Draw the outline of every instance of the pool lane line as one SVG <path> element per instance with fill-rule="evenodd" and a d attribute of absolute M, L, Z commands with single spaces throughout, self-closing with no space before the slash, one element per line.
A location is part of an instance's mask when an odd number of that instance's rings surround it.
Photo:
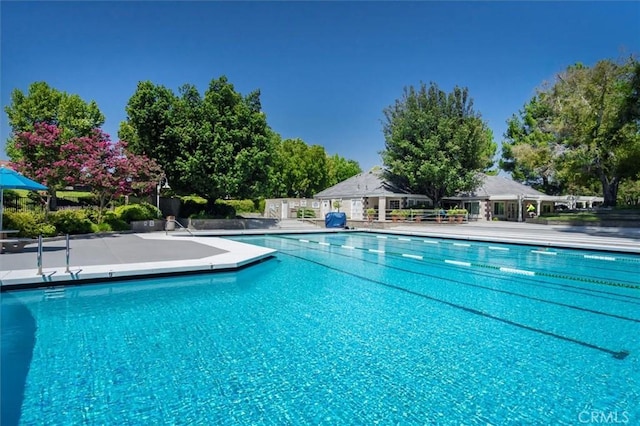
<path fill-rule="evenodd" d="M 640 257 L 636 259 L 636 258 L 629 255 L 625 256 L 621 254 L 616 257 L 586 254 L 570 253 L 565 250 L 549 251 L 547 247 L 533 250 L 538 254 L 545 253 L 543 254 L 552 253 L 559 255 L 570 257 L 578 257 L 596 260 L 617 261 L 633 263 L 640 263 Z M 377 237 L 391 240 L 396 239 L 402 241 L 424 241 L 425 237 L 416 237 L 412 238 L 406 237 L 390 237 L 384 236 L 382 237 Z M 491 250 L 499 250 L 508 251 L 511 249 L 498 246 L 486 246 L 481 241 L 473 244 L 467 244 L 470 246 L 472 245 L 479 248 L 487 247 Z M 454 242 L 457 240 L 450 241 L 447 239 L 440 238 L 438 241 L 444 244 L 450 244 L 456 246 L 464 244 Z M 518 249 L 524 251 L 529 250 L 526 246 L 519 246 Z M 585 251 L 576 247 L 576 250 L 584 252 Z M 529 247 L 536 247 L 535 246 L 527 246 Z"/>
<path fill-rule="evenodd" d="M 558 289 L 562 291 L 606 299 L 618 301 L 623 303 L 638 304 L 638 303 L 631 300 L 640 300 L 640 298 L 626 294 L 612 293 L 608 291 L 599 290 L 595 288 L 588 288 L 576 286 L 568 284 L 556 283 L 552 283 L 540 280 L 535 280 L 529 277 L 529 281 L 534 281 L 538 284 L 529 284 L 529 285 L 551 289 Z M 441 262 L 441 259 L 433 258 L 422 259 L 426 262 L 432 261 L 435 266 Z M 277 236 L 273 238 L 295 241 L 297 240 L 294 238 L 283 236 Z M 382 254 L 386 253 L 384 250 L 368 249 L 369 252 Z M 317 242 L 318 245 L 331 246 L 331 243 L 321 242 Z M 503 276 L 490 274 L 486 276 L 501 278 Z M 561 276 L 554 278 L 566 279 Z M 525 280 L 523 283 L 527 284 Z M 490 268 L 496 268 L 495 266 Z M 597 293 L 601 295 L 593 294 Z"/>
<path fill-rule="evenodd" d="M 448 264 L 453 264 L 453 265 L 470 267 L 472 266 L 470 262 L 466 262 L 454 260 L 446 259 L 443 261 Z"/>
<path fill-rule="evenodd" d="M 594 278 L 579 277 L 555 272 L 549 272 L 543 269 L 532 268 L 532 272 L 538 275 L 547 276 L 554 278 L 559 278 L 601 284 L 618 287 L 622 287 L 634 289 L 640 289 L 640 284 L 624 280 L 611 281 L 600 277 Z M 487 265 L 479 263 L 472 263 L 473 266 L 482 267 L 494 267 L 501 268 L 501 266 L 491 265 Z M 423 256 L 425 260 L 439 261 L 442 259 L 427 256 Z M 519 254 L 526 255 L 529 251 L 529 249 L 519 250 L 515 252 Z M 422 252 L 418 247 L 414 246 L 410 249 L 422 253 Z M 396 245 L 395 244 L 394 249 L 402 250 L 402 246 Z M 545 253 L 553 254 L 557 255 L 558 251 L 550 251 Z M 600 271 L 609 270 L 606 268 L 598 267 Z M 391 254 L 399 254 L 393 251 L 386 251 Z M 512 270 L 507 270 L 502 272 L 512 273 Z M 476 245 L 477 248 L 482 248 L 485 246 Z M 530 274 L 527 272 L 523 272 L 523 274 Z M 545 250 L 536 250 L 542 252 Z M 454 247 L 457 243 L 453 243 Z M 389 239 L 391 242 L 393 239 Z M 510 268 L 508 265 L 506 268 Z"/>
<path fill-rule="evenodd" d="M 640 298 L 625 294 L 614 293 L 597 289 L 580 287 L 567 284 L 551 283 L 541 280 L 537 280 L 534 275 L 522 274 L 528 276 L 527 280 L 536 284 L 523 281 L 520 283 L 532 286 L 552 290 L 558 290 L 566 292 L 584 295 L 601 299 L 605 299 L 623 303 L 640 305 L 636 300 L 640 300 Z M 439 276 L 421 273 L 411 270 L 389 265 L 384 266 L 401 271 L 407 272 L 440 279 L 449 280 Z M 479 270 L 476 270 L 475 273 L 485 277 L 496 278 L 503 280 L 505 276 Z M 445 260 L 445 263 L 455 264 L 454 265 L 470 267 L 470 262 L 465 262 L 449 260 Z M 522 297 L 531 297 L 518 293 L 514 293 L 490 287 L 480 287 L 499 292 L 505 292 L 508 294 L 518 295 Z M 385 250 L 379 250 L 369 249 L 369 251 L 384 254 Z M 440 260 L 438 260 L 429 265 L 439 266 Z M 476 285 L 463 282 L 457 282 L 463 285 L 472 286 Z M 368 260 L 358 258 L 362 261 L 374 264 L 377 264 Z M 561 303 L 559 302 L 552 302 L 546 301 L 550 303 Z"/>
<path fill-rule="evenodd" d="M 418 255 L 408 254 L 403 253 L 402 256 L 408 258 L 410 258 L 418 260 L 423 260 L 423 257 Z"/>
<path fill-rule="evenodd" d="M 536 275 L 536 273 L 532 271 L 517 269 L 518 268 L 503 267 L 499 267 L 499 270 L 502 272 L 512 273 L 521 275 L 534 276 Z"/>
<path fill-rule="evenodd" d="M 524 270 L 508 267 L 485 264 L 465 262 L 445 259 L 444 263 L 457 264 L 460 266 L 471 266 L 483 268 L 496 269 L 504 273 L 516 273 L 522 275 L 532 276 L 536 275 L 549 277 L 557 279 L 572 280 L 583 282 L 592 283 L 625 288 L 636 289 L 640 289 L 640 285 L 637 285 L 621 281 L 615 282 L 592 278 L 586 278 L 547 272 L 543 271 L 532 271 Z M 400 252 L 384 251 L 384 253 L 394 256 L 409 257 Z M 443 261 L 440 258 L 428 257 L 423 256 L 422 260 L 438 262 Z M 315 243 L 319 243 L 313 240 L 306 240 L 303 242 Z M 338 244 L 335 244 L 325 243 L 333 246 L 342 247 Z M 295 241 L 295 238 L 281 237 Z M 365 248 L 358 248 L 356 249 L 367 251 Z"/>
<path fill-rule="evenodd" d="M 469 287 L 477 288 L 520 298 L 546 304 L 553 305 L 591 314 L 598 315 L 631 322 L 640 323 L 640 319 L 631 318 L 616 314 L 605 312 L 568 304 L 561 302 L 548 300 L 510 291 L 498 289 L 477 284 L 474 284 L 443 277 L 436 275 L 424 273 L 389 265 L 384 265 L 384 267 L 412 274 L 441 280 Z M 353 258 L 363 262 L 375 264 L 374 262 L 359 258 Z M 311 248 L 311 250 L 318 251 L 318 250 Z"/>
<path fill-rule="evenodd" d="M 630 295 L 614 293 L 597 289 L 580 287 L 567 284 L 557 284 L 539 280 L 533 278 L 529 278 L 525 281 L 521 281 L 520 284 L 552 290 L 559 290 L 568 293 L 578 294 L 594 298 L 610 300 L 627 304 L 640 305 L 640 303 L 635 301 L 640 299 Z M 448 279 L 433 275 L 415 272 L 415 271 L 388 265 L 384 266 L 393 269 L 447 281 Z M 478 275 L 494 278 L 503 279 L 505 276 L 479 271 L 475 271 Z M 375 253 L 384 254 L 385 250 L 368 249 L 369 252 Z M 272 237 L 279 239 L 284 239 L 289 241 L 296 242 L 295 239 L 283 237 Z M 377 265 L 377 263 L 361 258 L 357 258 L 358 260 Z M 499 292 L 505 291 L 489 287 L 488 290 Z M 329 246 L 330 243 L 320 242 L 317 244 Z M 293 249 L 287 250 L 281 248 L 278 250 L 289 251 L 294 251 Z M 470 284 L 454 281 L 452 281 L 469 286 Z M 529 297 L 518 293 L 512 293 L 524 297 Z M 319 252 L 325 253 L 323 250 Z M 309 248 L 310 249 L 316 251 L 315 249 Z"/>
<path fill-rule="evenodd" d="M 539 260 L 545 264 L 553 264 L 543 262 L 553 262 L 557 259 L 547 255 L 560 255 L 565 262 L 570 262 L 574 259 L 580 261 L 586 259 L 592 260 L 594 261 L 584 265 L 592 268 L 596 268 L 601 273 L 606 273 L 606 271 L 610 271 L 623 272 L 631 275 L 636 274 L 640 267 L 633 262 L 633 260 L 625 260 L 615 257 L 610 256 L 592 255 L 585 254 L 583 255 L 576 255 L 570 254 L 564 255 L 559 252 L 552 252 L 541 250 L 532 250 L 531 253 L 540 255 Z"/>
<path fill-rule="evenodd" d="M 420 293 L 416 291 L 379 281 L 328 265 L 321 262 L 309 259 L 290 253 L 285 253 L 287 255 L 322 266 L 331 270 L 351 276 L 366 281 L 416 296 L 439 303 L 443 304 L 452 308 L 460 310 L 510 325 L 519 328 L 538 333 L 561 340 L 599 351 L 611 355 L 614 359 L 623 360 L 631 353 L 627 350 L 616 351 L 593 344 L 533 327 L 503 318 L 498 317 L 479 310 L 443 300 Z"/>
<path fill-rule="evenodd" d="M 564 251 L 550 251 L 549 248 L 542 248 L 532 249 L 530 245 L 529 247 L 518 247 L 515 253 L 526 255 L 529 253 L 556 256 L 560 255 L 568 258 L 573 257 L 597 260 L 611 260 L 611 257 L 585 254 L 575 254 Z M 510 251 L 510 249 L 497 246 L 486 246 L 481 243 L 472 244 L 472 246 L 478 250 L 486 247 L 490 250 L 500 251 L 505 253 Z M 443 241 L 441 246 L 445 247 L 448 245 L 455 248 L 460 247 L 467 247 L 471 245 L 464 243 Z M 637 260 L 628 258 L 622 258 L 618 257 L 616 259 L 630 266 Z M 592 280 L 603 280 L 600 284 L 608 285 L 612 282 L 601 278 L 588 278 Z M 390 237 L 386 238 L 391 242 L 396 240 L 406 242 L 406 238 L 403 239 Z M 423 238 L 415 238 L 409 241 L 415 242 L 428 242 Z M 621 281 L 617 282 L 626 285 L 636 285 L 635 282 Z M 605 268 L 599 266 L 597 270 L 602 271 L 610 270 Z M 373 238 L 368 235 L 363 235 L 362 238 Z M 538 273 L 548 273 L 545 270 Z M 395 247 L 401 249 L 400 245 Z M 415 247 L 414 250 L 420 250 Z M 631 270 L 629 273 L 633 273 Z M 568 277 L 568 275 L 562 277 Z"/>
<path fill-rule="evenodd" d="M 553 251 L 535 250 L 531 250 L 530 252 L 535 254 L 550 255 L 558 255 L 558 252 Z"/>
<path fill-rule="evenodd" d="M 439 262 L 444 261 L 445 263 L 458 264 L 461 266 L 470 266 L 482 268 L 499 270 L 505 273 L 517 273 L 530 276 L 534 275 L 558 279 L 571 280 L 595 284 L 606 285 L 616 287 L 634 289 L 640 289 L 640 285 L 623 282 L 615 282 L 598 279 L 575 276 L 552 273 L 541 271 L 536 271 L 522 270 L 514 268 L 494 265 L 470 262 L 466 262 L 448 259 L 444 259 L 422 256 L 421 260 Z M 292 241 L 296 241 L 313 244 L 319 244 L 318 241 L 290 237 L 278 236 L 280 238 Z M 330 246 L 335 247 L 361 250 L 367 252 L 369 249 L 361 247 L 357 247 L 331 243 L 325 243 Z M 384 251 L 384 254 L 394 256 L 405 257 L 402 252 Z"/>
<path fill-rule="evenodd" d="M 608 256 L 588 255 L 584 255 L 582 256 L 586 259 L 593 259 L 609 261 L 616 261 L 617 259 L 616 257 Z"/>

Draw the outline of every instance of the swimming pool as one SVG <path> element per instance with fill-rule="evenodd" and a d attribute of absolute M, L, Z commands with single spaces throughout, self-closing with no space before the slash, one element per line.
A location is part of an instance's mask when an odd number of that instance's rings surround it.
<path fill-rule="evenodd" d="M 576 424 L 615 419 L 632 424 L 640 419 L 640 256 L 633 255 L 363 233 L 239 237 L 234 239 L 279 250 L 276 258 L 237 272 L 144 280 L 122 283 L 2 293 L 2 424 L 35 424 L 163 424 L 167 423 L 238 424 L 506 424 Z"/>

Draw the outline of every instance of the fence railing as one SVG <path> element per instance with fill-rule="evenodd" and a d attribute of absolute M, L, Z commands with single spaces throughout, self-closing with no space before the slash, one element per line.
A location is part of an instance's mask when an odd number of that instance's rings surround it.
<path fill-rule="evenodd" d="M 46 200 L 44 197 L 41 199 L 33 198 L 26 196 L 7 196 L 6 193 L 3 199 L 3 211 L 12 212 L 45 212 L 46 208 Z M 81 210 L 92 206 L 92 204 L 85 201 L 80 198 L 68 197 L 64 198 L 57 198 L 56 209 L 59 210 L 63 210 L 67 209 L 74 210 Z"/>
<path fill-rule="evenodd" d="M 46 208 L 46 205 L 36 200 L 32 199 L 28 197 L 5 197 L 3 200 L 3 211 L 12 212 L 24 212 L 31 211 L 44 212 Z"/>
<path fill-rule="evenodd" d="M 384 220 L 394 222 L 410 222 L 417 223 L 424 222 L 447 223 L 465 223 L 469 221 L 469 216 L 468 212 L 457 210 L 429 209 L 390 209 L 384 211 Z M 376 210 L 371 215 L 370 211 L 365 213 L 365 219 L 369 221 L 380 221 L 380 211 Z"/>

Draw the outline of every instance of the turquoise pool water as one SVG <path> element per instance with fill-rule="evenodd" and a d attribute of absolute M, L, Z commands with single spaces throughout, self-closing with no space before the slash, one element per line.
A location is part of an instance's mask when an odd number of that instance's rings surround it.
<path fill-rule="evenodd" d="M 2 293 L 2 424 L 392 424 L 533 424 L 640 423 L 640 257 L 634 255 L 359 233 L 243 237 L 234 239 L 278 249 L 277 257 L 238 272 L 50 289 Z"/>

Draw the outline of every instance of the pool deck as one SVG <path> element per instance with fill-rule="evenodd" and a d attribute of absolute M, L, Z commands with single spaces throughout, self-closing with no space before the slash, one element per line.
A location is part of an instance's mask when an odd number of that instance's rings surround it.
<path fill-rule="evenodd" d="M 3 289 L 27 286 L 52 286 L 57 284 L 104 281 L 111 279 L 122 279 L 144 276 L 211 272 L 237 269 L 263 260 L 275 254 L 275 250 L 251 245 L 220 238 L 203 237 L 177 238 L 170 234 L 158 232 L 139 234 L 110 234 L 89 236 L 70 239 L 69 262 L 69 270 L 67 271 L 66 239 L 54 239 L 43 242 L 42 263 L 41 271 L 38 270 L 37 245 L 31 244 L 20 253 L 5 253 L 0 256 L 0 283 Z"/>
<path fill-rule="evenodd" d="M 194 231 L 192 236 L 183 230 L 171 233 L 159 232 L 136 234 L 106 234 L 75 237 L 70 240 L 69 267 L 67 271 L 66 240 L 58 238 L 46 240 L 43 244 L 42 266 L 39 272 L 37 262 L 37 244 L 29 244 L 21 253 L 5 253 L 0 255 L 0 282 L 2 290 L 32 286 L 49 286 L 73 283 L 104 281 L 144 276 L 210 272 L 238 269 L 266 259 L 276 254 L 274 250 L 220 238 L 232 235 L 327 232 L 327 229 L 314 227 L 304 222 L 290 221 L 277 229 L 230 231 Z M 372 230 L 377 232 L 483 241 L 608 251 L 640 254 L 640 228 L 619 228 L 554 226 L 503 222 L 491 222 L 459 225 L 427 224 L 399 226 L 385 230 Z"/>
<path fill-rule="evenodd" d="M 635 227 L 608 227 L 557 225 L 545 225 L 510 222 L 472 222 L 464 225 L 451 225 L 433 224 L 422 226 L 400 226 L 393 228 L 393 232 L 405 232 L 409 234 L 415 233 L 419 235 L 482 241 L 557 247 L 632 253 L 640 254 L 640 223 Z"/>

